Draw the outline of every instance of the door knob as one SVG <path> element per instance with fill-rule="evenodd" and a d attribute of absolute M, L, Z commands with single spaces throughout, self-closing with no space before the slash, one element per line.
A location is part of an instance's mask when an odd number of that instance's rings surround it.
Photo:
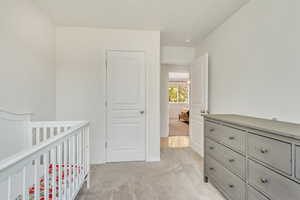
<path fill-rule="evenodd" d="M 231 136 L 227 139 L 232 140 L 236 139 L 235 138 L 234 136 Z"/>
<path fill-rule="evenodd" d="M 259 151 L 264 154 L 267 153 L 268 153 L 268 149 L 265 149 L 263 148 Z"/>
<path fill-rule="evenodd" d="M 142 110 L 141 109 L 140 114 L 144 114 L 145 112 L 146 111 Z"/>
<path fill-rule="evenodd" d="M 261 183 L 265 184 L 269 182 L 269 180 L 265 178 L 262 178 L 260 179 Z"/>

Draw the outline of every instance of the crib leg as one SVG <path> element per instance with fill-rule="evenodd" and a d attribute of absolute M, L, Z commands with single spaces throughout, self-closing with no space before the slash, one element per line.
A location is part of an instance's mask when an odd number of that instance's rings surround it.
<path fill-rule="evenodd" d="M 88 173 L 87 180 L 87 189 L 90 189 L 91 183 L 90 179 L 90 175 Z"/>

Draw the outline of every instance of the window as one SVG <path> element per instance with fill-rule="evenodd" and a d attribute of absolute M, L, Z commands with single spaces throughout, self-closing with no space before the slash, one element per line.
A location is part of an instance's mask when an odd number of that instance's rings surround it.
<path fill-rule="evenodd" d="M 178 100 L 178 86 L 176 85 L 169 85 L 169 102 L 177 102 Z"/>
<path fill-rule="evenodd" d="M 189 86 L 188 82 L 169 82 L 169 103 L 189 103 Z"/>

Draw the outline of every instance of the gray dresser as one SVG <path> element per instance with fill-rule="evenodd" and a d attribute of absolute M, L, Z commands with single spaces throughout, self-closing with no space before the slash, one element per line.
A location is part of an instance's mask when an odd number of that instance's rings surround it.
<path fill-rule="evenodd" d="M 300 200 L 300 125 L 296 124 L 236 115 L 205 115 L 205 159 L 204 166 L 205 182 L 209 181 L 223 194 L 226 199 L 233 200 Z"/>

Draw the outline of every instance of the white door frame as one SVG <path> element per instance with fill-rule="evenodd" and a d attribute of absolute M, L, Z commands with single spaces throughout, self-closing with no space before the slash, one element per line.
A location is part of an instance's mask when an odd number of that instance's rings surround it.
<path fill-rule="evenodd" d="M 190 130 L 191 147 L 198 153 L 203 157 L 204 147 L 204 125 L 203 114 L 209 114 L 209 109 L 208 105 L 209 103 L 208 98 L 209 78 L 208 53 L 207 53 L 195 59 L 192 64 L 191 73 L 196 70 L 197 73 L 200 73 L 201 78 L 200 79 L 201 84 L 193 82 L 193 74 L 191 74 L 192 79 L 191 80 L 192 88 L 191 90 L 192 94 L 191 98 L 192 102 L 191 103 L 190 124 L 191 132 Z M 201 93 L 195 101 L 194 90 L 195 92 L 195 83 L 198 86 L 197 91 L 198 93 L 199 89 Z"/>
<path fill-rule="evenodd" d="M 172 69 L 169 69 L 169 65 L 166 70 L 165 66 L 161 65 L 161 73 L 160 77 L 161 79 L 164 75 L 163 83 L 162 81 L 160 82 L 161 86 L 161 87 L 165 87 L 163 91 L 163 94 L 166 95 L 164 98 L 160 97 L 160 102 L 162 105 L 163 103 L 165 108 L 163 110 L 161 105 L 161 111 L 163 114 L 163 115 L 160 120 L 161 124 L 164 124 L 165 128 L 160 130 L 166 133 L 162 135 L 162 132 L 160 135 L 161 139 L 163 137 L 169 137 L 169 110 L 168 89 L 168 85 L 169 77 L 168 77 L 170 72 L 181 73 L 189 73 L 189 74 L 191 78 L 191 72 L 188 64 L 182 65 L 181 65 L 178 63 L 175 64 L 172 64 Z M 191 99 L 191 96 L 189 96 L 189 99 Z M 191 105 L 189 101 L 189 106 Z"/>
<path fill-rule="evenodd" d="M 149 160 L 148 159 L 148 149 L 149 143 L 148 145 L 149 140 L 148 135 L 148 124 L 147 103 L 147 99 L 148 95 L 146 91 L 147 91 L 147 80 L 146 76 L 147 74 L 146 55 L 145 51 L 141 50 L 132 50 L 110 49 L 106 49 L 105 52 L 105 163 L 107 163 L 108 158 L 107 154 L 108 128 L 108 91 L 108 64 L 107 60 L 108 56 L 108 52 L 113 52 L 111 51 L 120 52 L 140 52 L 144 53 L 145 57 L 145 64 L 144 62 L 145 68 L 144 72 L 145 84 L 144 83 L 145 91 L 145 99 L 144 106 L 145 104 L 144 110 L 145 114 L 144 112 L 145 118 L 144 117 L 145 123 L 145 161 Z"/>

